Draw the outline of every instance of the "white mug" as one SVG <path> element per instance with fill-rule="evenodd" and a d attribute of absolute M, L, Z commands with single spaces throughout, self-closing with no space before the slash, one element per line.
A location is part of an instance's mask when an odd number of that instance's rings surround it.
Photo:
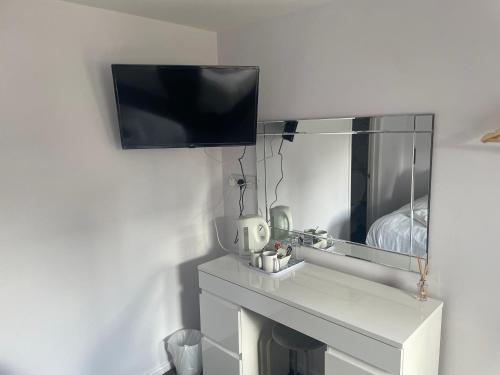
<path fill-rule="evenodd" d="M 328 235 L 328 232 L 325 230 L 316 230 L 314 234 L 315 234 L 316 237 L 320 237 L 326 239 Z"/>
<path fill-rule="evenodd" d="M 316 230 L 315 233 L 314 244 L 324 241 L 325 245 L 326 244 L 326 240 L 328 236 L 328 232 L 325 230 Z"/>
<path fill-rule="evenodd" d="M 304 232 L 304 244 L 309 245 L 313 245 L 314 241 L 314 235 L 316 231 L 315 229 L 306 229 Z"/>
<path fill-rule="evenodd" d="M 269 272 L 277 272 L 280 270 L 280 266 L 276 251 L 266 251 L 262 253 L 262 263 L 264 271 Z"/>
<path fill-rule="evenodd" d="M 250 262 L 252 266 L 260 269 L 263 267 L 262 254 L 264 253 L 260 252 L 252 252 L 250 255 Z"/>

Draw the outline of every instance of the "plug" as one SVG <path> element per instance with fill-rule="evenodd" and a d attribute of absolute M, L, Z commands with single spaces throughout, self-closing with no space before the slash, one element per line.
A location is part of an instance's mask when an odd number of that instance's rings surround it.
<path fill-rule="evenodd" d="M 233 174 L 229 176 L 228 181 L 229 186 L 234 187 L 240 188 L 240 189 L 244 187 L 251 189 L 255 189 L 257 185 L 257 181 L 256 176 L 248 175 L 242 176 L 244 175 L 238 174 Z"/>

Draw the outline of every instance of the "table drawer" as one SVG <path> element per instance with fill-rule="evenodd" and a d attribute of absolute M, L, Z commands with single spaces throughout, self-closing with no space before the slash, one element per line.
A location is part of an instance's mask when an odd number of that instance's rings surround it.
<path fill-rule="evenodd" d="M 325 375 L 394 375 L 390 373 L 374 367 L 344 353 L 339 352 L 329 347 L 325 354 Z"/>
<path fill-rule="evenodd" d="M 242 364 L 240 358 L 229 352 L 207 338 L 202 338 L 202 345 L 203 373 L 205 375 L 242 375 Z"/>
<path fill-rule="evenodd" d="M 204 273 L 200 271 L 200 286 L 204 291 L 208 290 L 212 293 L 223 293 L 225 297 L 238 305 L 251 310 L 268 318 L 301 332 L 322 342 L 333 348 L 354 358 L 361 359 L 375 368 L 379 368 L 387 374 L 399 375 L 401 372 L 402 350 L 391 346 L 375 339 L 324 319 L 266 296 Z M 337 374 L 343 375 L 341 371 Z"/>
<path fill-rule="evenodd" d="M 200 310 L 201 330 L 203 335 L 214 341 L 228 350 L 237 354 L 241 354 L 240 325 L 240 307 L 232 304 L 205 291 L 200 294 Z"/>

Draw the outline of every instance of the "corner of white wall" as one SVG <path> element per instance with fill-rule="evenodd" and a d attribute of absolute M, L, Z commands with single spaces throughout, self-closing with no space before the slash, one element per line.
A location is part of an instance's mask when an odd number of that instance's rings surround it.
<path fill-rule="evenodd" d="M 221 164 L 207 157 L 202 149 L 124 150 L 120 149 L 110 64 L 115 63 L 175 64 L 217 64 L 216 33 L 57 0 L 5 0 L 1 2 L 0 25 L 2 83 L 0 121 L 0 168 L 2 176 L 0 206 L 0 373 L 54 375 L 160 374 L 168 367 L 163 339 L 181 327 L 199 328 L 197 265 L 220 254 L 213 230 L 212 219 L 223 212 Z M 210 150 L 217 160 L 222 157 L 218 148 Z"/>

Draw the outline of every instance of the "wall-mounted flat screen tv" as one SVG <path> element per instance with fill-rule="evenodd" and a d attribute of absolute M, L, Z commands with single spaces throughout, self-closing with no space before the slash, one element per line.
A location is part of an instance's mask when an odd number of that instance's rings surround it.
<path fill-rule="evenodd" d="M 112 67 L 122 149 L 145 148 L 166 148 L 247 145 L 255 144 L 256 133 L 259 67 L 140 65 L 125 65 L 117 64 Z"/>

